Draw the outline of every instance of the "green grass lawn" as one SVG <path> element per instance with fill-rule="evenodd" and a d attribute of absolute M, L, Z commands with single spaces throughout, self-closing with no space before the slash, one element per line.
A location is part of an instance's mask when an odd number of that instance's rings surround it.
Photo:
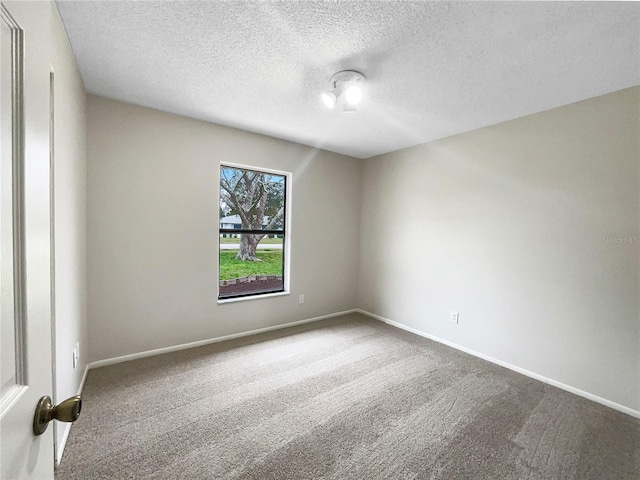
<path fill-rule="evenodd" d="M 226 280 L 255 275 L 282 275 L 282 250 L 257 250 L 256 255 L 262 262 L 241 261 L 235 259 L 237 251 L 231 250 L 219 252 L 220 266 L 220 280 Z"/>
<path fill-rule="evenodd" d="M 264 237 L 260 242 L 262 244 L 282 244 L 283 239 L 281 238 L 268 238 Z M 220 237 L 220 243 L 225 244 L 239 244 L 241 239 L 237 238 L 224 238 Z"/>

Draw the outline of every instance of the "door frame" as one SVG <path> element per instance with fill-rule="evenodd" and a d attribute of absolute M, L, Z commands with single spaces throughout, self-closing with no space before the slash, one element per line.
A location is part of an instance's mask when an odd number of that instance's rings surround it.
<path fill-rule="evenodd" d="M 50 206 L 49 210 L 50 220 L 50 293 L 51 315 L 51 340 L 52 398 L 54 405 L 59 403 L 57 388 L 57 376 L 56 355 L 57 349 L 56 320 L 55 272 L 55 74 L 53 66 L 51 64 L 49 76 L 49 190 L 49 198 Z M 57 422 L 52 422 L 53 436 L 54 467 L 58 466 L 61 459 L 59 456 L 60 445 L 58 445 L 58 427 Z"/>

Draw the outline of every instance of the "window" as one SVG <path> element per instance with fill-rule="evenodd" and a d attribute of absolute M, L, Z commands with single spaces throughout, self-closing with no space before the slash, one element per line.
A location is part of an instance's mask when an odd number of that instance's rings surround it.
<path fill-rule="evenodd" d="M 288 173 L 265 171 L 236 166 L 220 165 L 219 232 L 219 300 L 258 295 L 285 291 L 286 199 Z"/>

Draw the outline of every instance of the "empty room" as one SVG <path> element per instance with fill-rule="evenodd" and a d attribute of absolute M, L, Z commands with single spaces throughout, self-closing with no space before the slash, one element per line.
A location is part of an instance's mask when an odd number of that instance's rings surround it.
<path fill-rule="evenodd" d="M 2 0 L 0 9 L 1 289 L 0 479 L 354 479 L 640 479 L 640 2 L 328 1 L 241 0 L 221 1 Z"/>

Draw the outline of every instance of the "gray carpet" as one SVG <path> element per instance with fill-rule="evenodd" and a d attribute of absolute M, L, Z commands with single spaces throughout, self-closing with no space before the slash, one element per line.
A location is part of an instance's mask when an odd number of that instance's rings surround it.
<path fill-rule="evenodd" d="M 91 370 L 84 391 L 84 403 L 81 416 L 72 429 L 57 479 L 144 479 L 379 479 L 639 479 L 640 467 L 640 421 L 631 417 L 447 347 L 356 314 L 242 339 Z"/>

